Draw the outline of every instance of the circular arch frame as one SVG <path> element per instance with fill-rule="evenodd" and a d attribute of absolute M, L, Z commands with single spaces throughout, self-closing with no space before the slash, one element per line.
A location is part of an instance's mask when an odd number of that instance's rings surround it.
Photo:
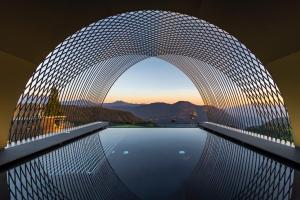
<path fill-rule="evenodd" d="M 285 141 L 289 143 L 293 141 L 288 115 L 284 102 L 279 90 L 271 76 L 262 64 L 242 43 L 225 31 L 203 20 L 190 16 L 172 12 L 151 10 L 125 13 L 103 19 L 84 28 L 69 37 L 55 48 L 38 67 L 28 82 L 18 102 L 11 124 L 9 139 L 8 143 L 35 137 L 52 132 L 58 132 L 63 130 L 52 125 L 57 118 L 66 116 L 68 123 L 63 129 L 72 128 L 79 125 L 95 121 L 101 110 L 95 109 L 95 105 L 101 105 L 114 82 L 128 69 L 135 64 L 149 57 L 158 57 L 176 66 L 191 79 L 198 90 L 204 102 L 209 121 L 260 135 Z M 56 118 L 44 114 L 47 108 L 55 90 L 61 103 L 59 110 L 60 116 L 56 114 Z"/>

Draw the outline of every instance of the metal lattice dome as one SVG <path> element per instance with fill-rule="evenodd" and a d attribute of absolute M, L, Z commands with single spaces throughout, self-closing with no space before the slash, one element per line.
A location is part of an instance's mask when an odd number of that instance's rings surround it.
<path fill-rule="evenodd" d="M 191 79 L 202 97 L 208 116 L 208 121 L 231 127 L 264 135 L 268 137 L 292 141 L 290 125 L 287 112 L 280 92 L 269 73 L 262 64 L 242 43 L 225 31 L 203 20 L 190 16 L 172 12 L 162 11 L 137 11 L 112 16 L 89 25 L 69 37 L 55 48 L 38 67 L 28 82 L 18 102 L 11 126 L 9 142 L 13 142 L 42 135 L 50 130 L 42 130 L 38 124 L 47 123 L 52 120 L 41 119 L 49 101 L 49 97 L 54 88 L 58 91 L 60 103 L 78 99 L 79 105 L 66 105 L 61 108 L 63 114 L 70 123 L 66 128 L 71 128 L 81 124 L 94 121 L 85 115 L 80 115 L 75 116 L 71 114 L 75 109 L 80 113 L 80 107 L 88 107 L 92 102 L 101 104 L 115 81 L 130 67 L 143 60 L 150 57 L 157 57 L 170 63 L 178 68 Z M 50 132 L 62 131 L 54 129 Z M 90 109 L 88 112 L 97 112 Z M 259 130 L 254 128 L 261 126 Z"/>

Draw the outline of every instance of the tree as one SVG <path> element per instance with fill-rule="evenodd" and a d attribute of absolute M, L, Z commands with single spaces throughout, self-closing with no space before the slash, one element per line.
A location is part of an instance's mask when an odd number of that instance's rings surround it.
<path fill-rule="evenodd" d="M 61 109 L 61 105 L 59 101 L 59 94 L 58 90 L 54 87 L 52 88 L 50 93 L 48 102 L 45 108 L 44 115 L 47 116 L 58 116 L 62 115 Z"/>

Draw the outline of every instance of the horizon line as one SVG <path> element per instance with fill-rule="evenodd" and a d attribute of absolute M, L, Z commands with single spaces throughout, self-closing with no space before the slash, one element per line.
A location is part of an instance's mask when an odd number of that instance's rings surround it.
<path fill-rule="evenodd" d="M 171 104 L 175 104 L 179 102 L 188 102 L 195 105 L 205 105 L 200 103 L 195 103 L 188 100 L 180 100 L 173 102 L 158 101 L 148 102 L 149 103 L 144 102 L 140 103 L 142 102 L 134 102 L 119 100 L 105 102 L 105 101 L 104 99 L 103 104 L 107 103 L 111 103 L 122 102 L 130 104 L 141 104 L 139 105 L 147 104 L 160 103 Z"/>

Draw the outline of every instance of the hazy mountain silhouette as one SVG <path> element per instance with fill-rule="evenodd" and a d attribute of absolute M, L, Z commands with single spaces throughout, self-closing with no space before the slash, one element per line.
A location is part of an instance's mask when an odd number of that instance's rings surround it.
<path fill-rule="evenodd" d="M 145 121 L 151 121 L 157 123 L 168 123 L 172 122 L 181 123 L 194 123 L 204 121 L 214 121 L 221 124 L 227 124 L 238 127 L 250 128 L 262 125 L 267 122 L 262 121 L 258 111 L 261 110 L 267 110 L 270 112 L 281 112 L 285 109 L 278 106 L 274 108 L 274 106 L 266 105 L 252 106 L 254 105 L 245 105 L 230 107 L 225 110 L 220 109 L 213 106 L 203 106 L 195 105 L 187 101 L 182 101 L 172 104 L 161 102 L 146 104 L 138 104 L 121 101 L 117 101 L 112 103 L 103 103 L 103 107 L 115 110 L 126 111 Z M 93 102 L 89 100 L 81 99 L 76 99 L 74 100 L 65 100 L 61 102 L 62 106 L 91 107 L 96 108 L 101 107 L 102 103 Z M 48 96 L 40 96 L 28 95 L 30 96 L 25 96 L 19 104 L 34 104 L 45 105 L 48 101 Z M 207 116 L 208 110 L 210 114 Z M 131 121 L 137 121 L 136 119 Z"/>
<path fill-rule="evenodd" d="M 128 111 L 132 108 L 143 105 L 146 105 L 144 104 L 139 104 L 129 103 L 122 101 L 116 101 L 112 103 L 103 103 L 103 107 L 112 109 L 123 110 Z"/>
<path fill-rule="evenodd" d="M 187 101 L 180 101 L 173 104 L 164 103 L 162 102 L 146 104 L 136 104 L 128 103 L 121 101 L 110 103 L 103 103 L 103 107 L 112 109 L 116 109 L 126 111 L 128 111 L 132 113 L 136 116 L 146 121 L 151 121 L 155 123 L 169 123 L 173 122 L 180 123 L 194 123 L 203 121 L 207 121 L 207 117 L 205 112 L 202 106 L 195 105 Z"/>
<path fill-rule="evenodd" d="M 83 99 L 85 100 L 80 99 L 79 100 L 75 100 L 65 101 L 62 102 L 62 105 L 70 106 L 70 105 L 74 106 L 85 107 L 94 107 L 101 106 L 101 103 L 97 103 L 87 100 Z"/>
<path fill-rule="evenodd" d="M 108 121 L 114 123 L 127 123 L 132 124 L 141 123 L 145 122 L 142 119 L 137 117 L 131 113 L 126 111 L 117 110 L 105 108 L 98 106 L 89 106 L 85 107 L 83 106 L 67 105 L 63 105 L 62 108 L 63 114 L 67 116 L 67 120 L 76 124 L 83 124 L 98 121 Z M 82 117 L 77 117 L 80 116 Z"/>

